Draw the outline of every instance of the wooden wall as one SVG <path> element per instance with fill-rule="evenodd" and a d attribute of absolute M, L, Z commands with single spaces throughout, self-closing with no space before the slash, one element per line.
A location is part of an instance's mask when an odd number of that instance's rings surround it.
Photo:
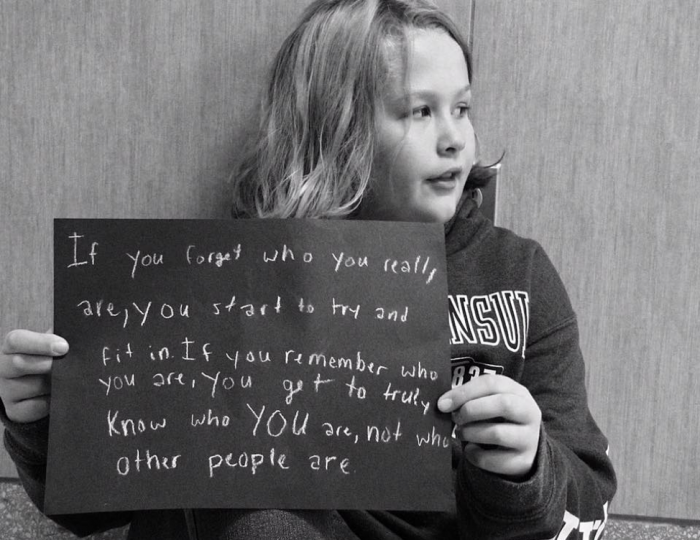
<path fill-rule="evenodd" d="M 700 4 L 694 0 L 657 1 L 653 0 L 475 0 L 473 43 L 476 61 L 475 108 L 477 129 L 486 154 L 492 157 L 508 152 L 499 180 L 498 214 L 501 223 L 521 234 L 539 239 L 560 270 L 580 319 L 590 398 L 594 415 L 610 440 L 610 452 L 619 473 L 619 492 L 610 509 L 614 514 L 700 520 L 700 470 L 697 449 L 700 438 L 700 204 Z"/>

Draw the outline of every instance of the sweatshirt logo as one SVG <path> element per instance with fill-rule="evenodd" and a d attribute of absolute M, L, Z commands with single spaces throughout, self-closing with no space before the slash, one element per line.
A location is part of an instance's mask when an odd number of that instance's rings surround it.
<path fill-rule="evenodd" d="M 512 353 L 520 353 L 524 359 L 529 321 L 529 294 L 524 291 L 509 291 L 505 290 L 487 295 L 468 296 L 464 295 L 449 295 L 449 319 L 451 335 L 451 344 L 479 344 L 496 347 L 503 344 Z"/>
<path fill-rule="evenodd" d="M 490 374 L 503 374 L 504 370 L 504 366 L 478 362 L 471 357 L 460 357 L 451 359 L 452 375 L 452 388 L 462 385 L 481 375 Z"/>

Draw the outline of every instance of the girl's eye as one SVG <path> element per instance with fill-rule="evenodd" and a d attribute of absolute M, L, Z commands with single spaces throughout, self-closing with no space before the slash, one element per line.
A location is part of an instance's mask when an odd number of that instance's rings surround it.
<path fill-rule="evenodd" d="M 471 110 L 471 106 L 467 104 L 460 104 L 457 108 L 457 112 L 459 117 L 467 116 L 470 110 Z"/>
<path fill-rule="evenodd" d="M 429 117 L 430 115 L 430 111 L 429 107 L 425 106 L 424 106 L 413 109 L 412 114 L 414 118 L 420 118 Z"/>

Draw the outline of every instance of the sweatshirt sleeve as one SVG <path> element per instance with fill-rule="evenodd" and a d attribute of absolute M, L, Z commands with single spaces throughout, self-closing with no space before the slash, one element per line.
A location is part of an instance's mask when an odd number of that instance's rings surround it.
<path fill-rule="evenodd" d="M 4 445 L 16 467 L 20 481 L 32 502 L 43 514 L 47 456 L 49 418 L 29 423 L 15 423 L 8 419 L 2 401 L 0 402 L 0 419 L 5 426 L 4 435 Z M 89 514 L 71 514 L 52 516 L 47 516 L 61 526 L 69 530 L 80 537 L 122 526 L 130 522 L 131 517 L 130 513 L 108 513 L 104 512 Z"/>
<path fill-rule="evenodd" d="M 533 256 L 530 329 L 523 370 L 519 382 L 529 390 L 541 409 L 542 423 L 538 451 L 533 469 L 525 481 L 511 481 L 477 468 L 463 458 L 459 468 L 456 488 L 460 525 L 467 538 L 590 540 L 601 539 L 607 518 L 609 504 L 616 490 L 616 478 L 608 453 L 608 443 L 590 414 L 585 385 L 585 367 L 580 348 L 577 322 L 561 280 L 545 253 L 538 247 Z"/>

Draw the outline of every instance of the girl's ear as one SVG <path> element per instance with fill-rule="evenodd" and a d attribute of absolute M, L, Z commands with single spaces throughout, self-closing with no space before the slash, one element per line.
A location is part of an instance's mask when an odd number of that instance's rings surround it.
<path fill-rule="evenodd" d="M 482 207 L 483 201 L 483 193 L 481 189 L 479 188 L 474 188 L 476 189 L 472 189 L 468 196 L 475 201 L 478 208 Z"/>

